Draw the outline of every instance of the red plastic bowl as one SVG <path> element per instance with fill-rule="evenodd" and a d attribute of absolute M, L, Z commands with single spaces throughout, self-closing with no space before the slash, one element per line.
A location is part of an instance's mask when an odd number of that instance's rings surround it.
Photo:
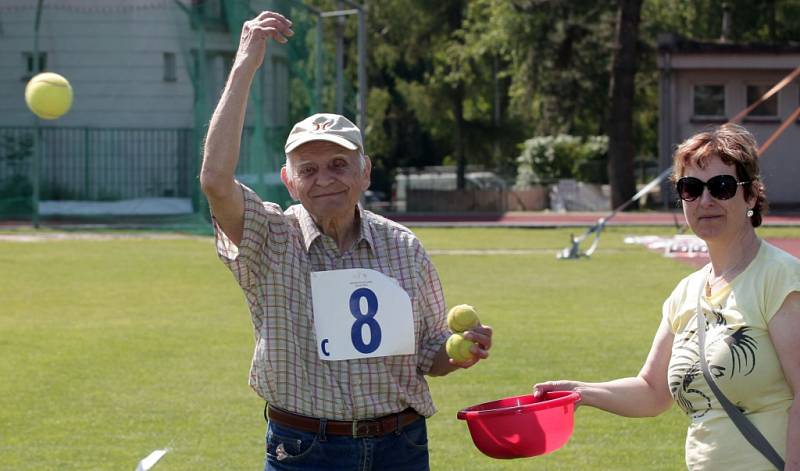
<path fill-rule="evenodd" d="M 575 402 L 580 399 L 580 394 L 573 391 L 553 391 L 545 394 L 543 398 L 537 399 L 531 394 L 506 398 L 469 407 L 458 412 L 457 419 L 466 420 L 473 441 L 478 449 L 486 455 L 494 458 L 505 459 L 536 456 L 548 453 L 558 449 L 568 441 L 573 431 L 573 418 Z"/>

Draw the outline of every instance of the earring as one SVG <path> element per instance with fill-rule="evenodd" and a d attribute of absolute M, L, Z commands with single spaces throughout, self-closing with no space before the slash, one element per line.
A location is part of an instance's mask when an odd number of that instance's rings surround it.
<path fill-rule="evenodd" d="M 753 209 L 748 209 L 746 213 L 746 215 L 749 219 L 750 218 L 754 215 L 754 213 Z"/>

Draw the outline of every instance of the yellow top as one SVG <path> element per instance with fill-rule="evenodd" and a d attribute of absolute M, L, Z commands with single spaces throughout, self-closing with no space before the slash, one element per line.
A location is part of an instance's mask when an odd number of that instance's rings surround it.
<path fill-rule="evenodd" d="M 762 433 L 781 456 L 785 457 L 788 410 L 792 402 L 792 395 L 769 336 L 768 323 L 791 292 L 800 290 L 800 260 L 763 241 L 756 257 L 745 270 L 710 298 L 702 297 L 702 305 L 708 323 L 706 330 L 706 357 L 710 371 L 720 389 Z M 686 463 L 690 470 L 744 470 L 751 471 L 775 469 L 741 434 L 708 387 L 699 364 L 696 312 L 697 296 L 703 286 L 708 269 L 704 268 L 683 279 L 664 303 L 663 311 L 675 336 L 668 373 L 669 386 L 674 400 L 691 419 L 686 440 Z"/>

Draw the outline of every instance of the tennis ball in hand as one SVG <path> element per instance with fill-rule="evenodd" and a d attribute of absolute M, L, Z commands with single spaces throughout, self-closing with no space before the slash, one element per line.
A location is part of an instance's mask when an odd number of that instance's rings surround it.
<path fill-rule="evenodd" d="M 449 357 L 458 363 L 462 363 L 471 360 L 474 356 L 470 349 L 474 342 L 465 338 L 461 333 L 453 333 L 448 339 L 446 343 L 446 351 Z"/>
<path fill-rule="evenodd" d="M 46 72 L 38 74 L 31 79 L 26 86 L 25 91 L 25 100 L 28 107 L 34 114 L 43 119 L 50 120 L 56 119 L 65 114 L 70 109 L 73 99 L 73 93 L 70 83 L 62 76 L 54 73 Z"/>
<path fill-rule="evenodd" d="M 471 329 L 479 324 L 478 316 L 473 306 L 466 304 L 460 304 L 451 308 L 447 316 L 447 322 L 448 326 L 452 332 L 463 332 Z"/>

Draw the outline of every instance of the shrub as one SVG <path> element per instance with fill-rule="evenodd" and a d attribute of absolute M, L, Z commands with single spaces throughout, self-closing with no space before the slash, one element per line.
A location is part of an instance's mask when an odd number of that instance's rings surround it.
<path fill-rule="evenodd" d="M 534 184 L 549 183 L 562 178 L 573 178 L 580 181 L 595 183 L 607 183 L 607 160 L 608 140 L 607 136 L 592 136 L 585 138 L 563 134 L 555 136 L 539 136 L 529 139 L 523 144 L 521 155 L 517 157 L 517 187 L 527 187 Z"/>

